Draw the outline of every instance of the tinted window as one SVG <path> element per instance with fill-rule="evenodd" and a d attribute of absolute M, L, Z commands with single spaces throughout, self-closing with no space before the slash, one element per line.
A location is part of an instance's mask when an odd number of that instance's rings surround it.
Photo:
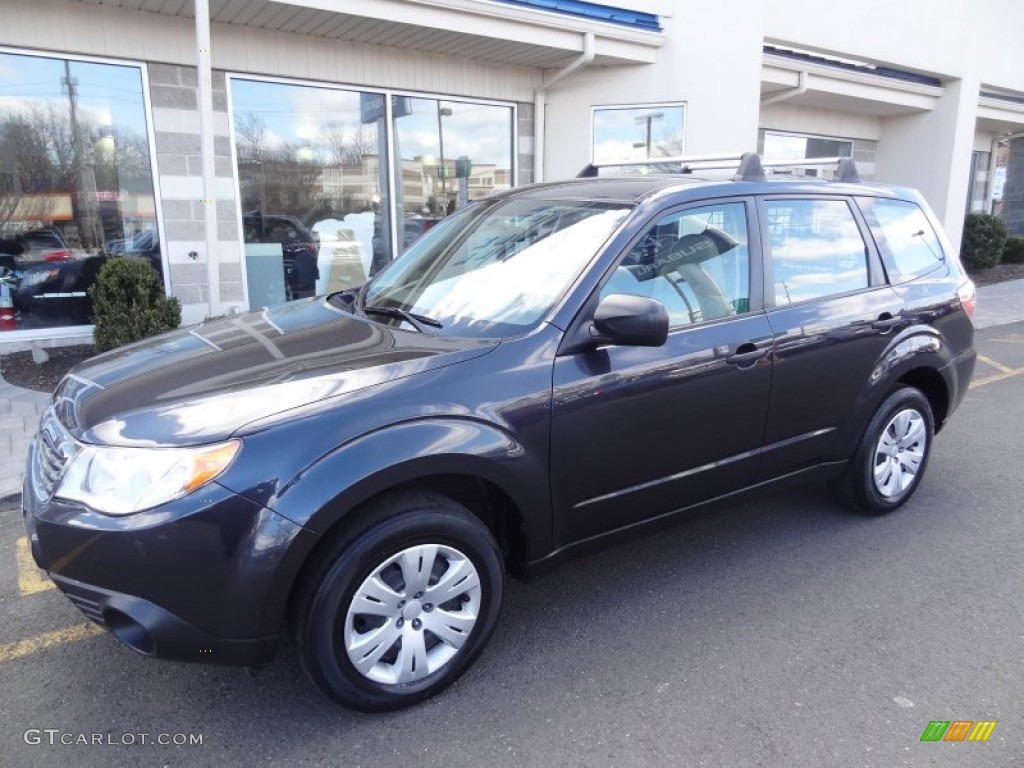
<path fill-rule="evenodd" d="M 775 304 L 782 305 L 855 291 L 869 286 L 865 245 L 848 204 L 843 200 L 770 200 L 765 203 L 770 249 L 774 272 Z"/>
<path fill-rule="evenodd" d="M 601 290 L 601 297 L 616 293 L 642 296 L 655 299 L 667 307 L 672 328 L 743 313 L 749 310 L 749 260 L 745 206 L 741 203 L 727 203 L 673 213 L 657 221 L 628 252 Z"/>
<path fill-rule="evenodd" d="M 923 212 L 916 204 L 905 201 L 868 198 L 860 198 L 859 202 L 873 234 L 891 283 L 900 283 L 930 272 L 943 262 L 943 253 L 934 231 Z"/>

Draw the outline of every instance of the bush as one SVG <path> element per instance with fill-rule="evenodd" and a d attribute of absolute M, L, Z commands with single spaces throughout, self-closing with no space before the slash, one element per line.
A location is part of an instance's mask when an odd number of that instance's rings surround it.
<path fill-rule="evenodd" d="M 1006 242 L 1002 255 L 1002 263 L 1024 263 L 1024 237 L 1009 237 Z"/>
<path fill-rule="evenodd" d="M 96 281 L 88 290 L 93 303 L 94 323 L 94 342 L 98 353 L 176 328 L 181 324 L 181 306 L 177 298 L 165 296 L 159 277 L 147 261 L 115 256 L 108 260 L 99 272 Z"/>
<path fill-rule="evenodd" d="M 999 263 L 1007 237 L 1007 230 L 1003 221 L 996 216 L 987 214 L 970 214 L 966 217 L 961 248 L 961 259 L 968 270 L 975 271 L 991 268 Z"/>

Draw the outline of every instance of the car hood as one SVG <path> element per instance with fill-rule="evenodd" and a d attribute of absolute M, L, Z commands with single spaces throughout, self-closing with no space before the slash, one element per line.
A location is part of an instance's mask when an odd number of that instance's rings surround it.
<path fill-rule="evenodd" d="M 322 298 L 295 302 L 280 308 L 240 314 L 162 335 L 100 355 L 78 366 L 61 382 L 54 395 L 54 406 L 60 420 L 75 438 L 90 443 L 149 446 L 197 444 L 225 439 L 253 421 L 386 382 L 481 356 L 497 346 L 497 341 L 455 338 L 395 329 L 335 308 Z"/>

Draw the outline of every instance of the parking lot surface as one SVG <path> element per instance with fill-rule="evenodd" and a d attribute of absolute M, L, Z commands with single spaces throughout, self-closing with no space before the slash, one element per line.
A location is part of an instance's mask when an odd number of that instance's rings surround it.
<path fill-rule="evenodd" d="M 517 766 L 993 766 L 1024 765 L 1024 537 L 1022 453 L 1024 425 L 1024 322 L 979 331 L 975 384 L 948 427 L 937 437 L 926 480 L 910 503 L 893 515 L 870 520 L 845 513 L 818 486 L 777 493 L 574 562 L 532 585 L 511 583 L 497 633 L 481 659 L 452 689 L 421 706 L 388 716 L 357 715 L 329 702 L 307 685 L 289 649 L 261 672 L 146 660 L 88 624 L 28 560 L 18 504 L 0 505 L 0 766 Z M 932 721 L 995 722 L 987 741 L 920 741 Z"/>

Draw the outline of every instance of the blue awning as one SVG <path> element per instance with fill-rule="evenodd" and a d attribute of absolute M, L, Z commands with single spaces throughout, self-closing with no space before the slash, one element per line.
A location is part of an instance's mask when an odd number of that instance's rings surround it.
<path fill-rule="evenodd" d="M 502 3 L 549 11 L 599 21 L 607 22 L 649 31 L 661 31 L 658 15 L 619 8 L 581 0 L 493 0 Z"/>

